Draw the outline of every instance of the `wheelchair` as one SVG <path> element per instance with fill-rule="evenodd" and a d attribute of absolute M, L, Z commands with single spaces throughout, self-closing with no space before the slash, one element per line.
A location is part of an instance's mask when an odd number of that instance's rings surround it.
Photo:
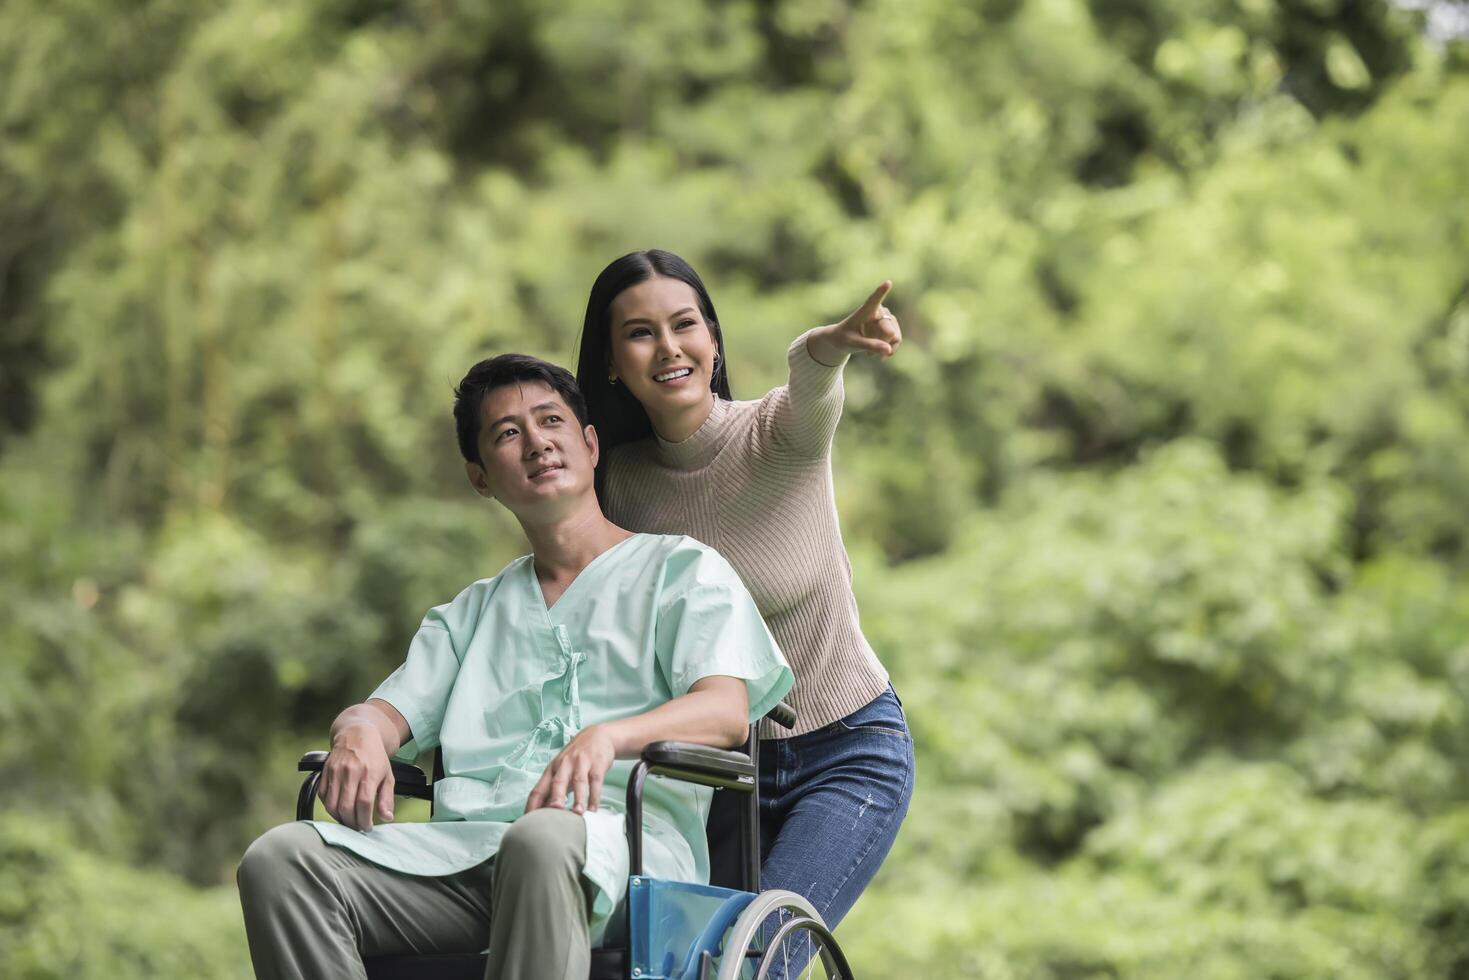
<path fill-rule="evenodd" d="M 631 772 L 626 793 L 626 825 L 630 872 L 622 936 L 608 936 L 603 947 L 592 949 L 590 980 L 853 980 L 850 965 L 820 915 L 802 895 L 783 890 L 761 891 L 758 794 L 759 744 L 756 724 L 751 726 L 742 752 L 668 741 L 648 744 Z M 648 776 L 671 778 L 741 795 L 739 841 L 710 841 L 710 848 L 738 846 L 740 889 L 648 878 L 642 872 L 642 793 Z M 369 980 L 482 980 L 488 956 L 482 953 L 373 956 L 364 960 Z M 326 751 L 306 752 L 296 767 L 307 774 L 297 797 L 296 819 L 311 820 Z M 418 766 L 393 761 L 396 795 L 433 802 L 433 785 Z M 766 716 L 786 728 L 795 724 L 794 711 L 781 702 Z M 443 777 L 441 755 L 435 752 L 434 779 Z"/>

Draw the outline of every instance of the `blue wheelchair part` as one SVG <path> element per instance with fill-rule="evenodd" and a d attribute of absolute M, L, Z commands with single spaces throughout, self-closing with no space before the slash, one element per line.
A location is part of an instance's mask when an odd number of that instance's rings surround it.
<path fill-rule="evenodd" d="M 756 897 L 754 893 L 704 885 L 634 876 L 629 880 L 628 909 L 631 941 L 629 971 L 633 980 L 699 980 L 702 956 L 706 952 L 717 959 L 721 952 L 722 939 L 741 913 Z M 743 950 L 737 950 L 734 955 L 743 955 Z"/>

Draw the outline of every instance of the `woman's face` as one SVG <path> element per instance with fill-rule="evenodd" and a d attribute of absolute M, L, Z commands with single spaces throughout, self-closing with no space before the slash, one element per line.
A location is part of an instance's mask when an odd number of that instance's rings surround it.
<path fill-rule="evenodd" d="M 615 298 L 610 309 L 610 374 L 616 377 L 643 406 L 655 423 L 660 419 L 675 418 L 708 406 L 711 400 L 711 379 L 715 370 L 716 348 L 712 331 L 701 312 L 698 297 L 693 288 L 679 279 L 656 277 L 626 289 Z"/>

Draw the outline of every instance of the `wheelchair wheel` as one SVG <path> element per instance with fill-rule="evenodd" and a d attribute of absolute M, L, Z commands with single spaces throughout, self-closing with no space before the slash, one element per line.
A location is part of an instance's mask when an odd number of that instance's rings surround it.
<path fill-rule="evenodd" d="M 852 980 L 852 974 L 845 957 L 816 910 L 804 897 L 790 891 L 773 890 L 760 893 L 741 914 L 726 937 L 716 980 Z"/>

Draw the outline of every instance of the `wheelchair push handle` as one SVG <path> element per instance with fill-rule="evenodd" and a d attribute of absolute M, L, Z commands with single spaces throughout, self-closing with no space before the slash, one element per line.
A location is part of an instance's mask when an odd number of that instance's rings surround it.
<path fill-rule="evenodd" d="M 794 728 L 797 718 L 795 710 L 784 701 L 779 701 L 763 716 L 779 726 L 788 730 Z"/>

